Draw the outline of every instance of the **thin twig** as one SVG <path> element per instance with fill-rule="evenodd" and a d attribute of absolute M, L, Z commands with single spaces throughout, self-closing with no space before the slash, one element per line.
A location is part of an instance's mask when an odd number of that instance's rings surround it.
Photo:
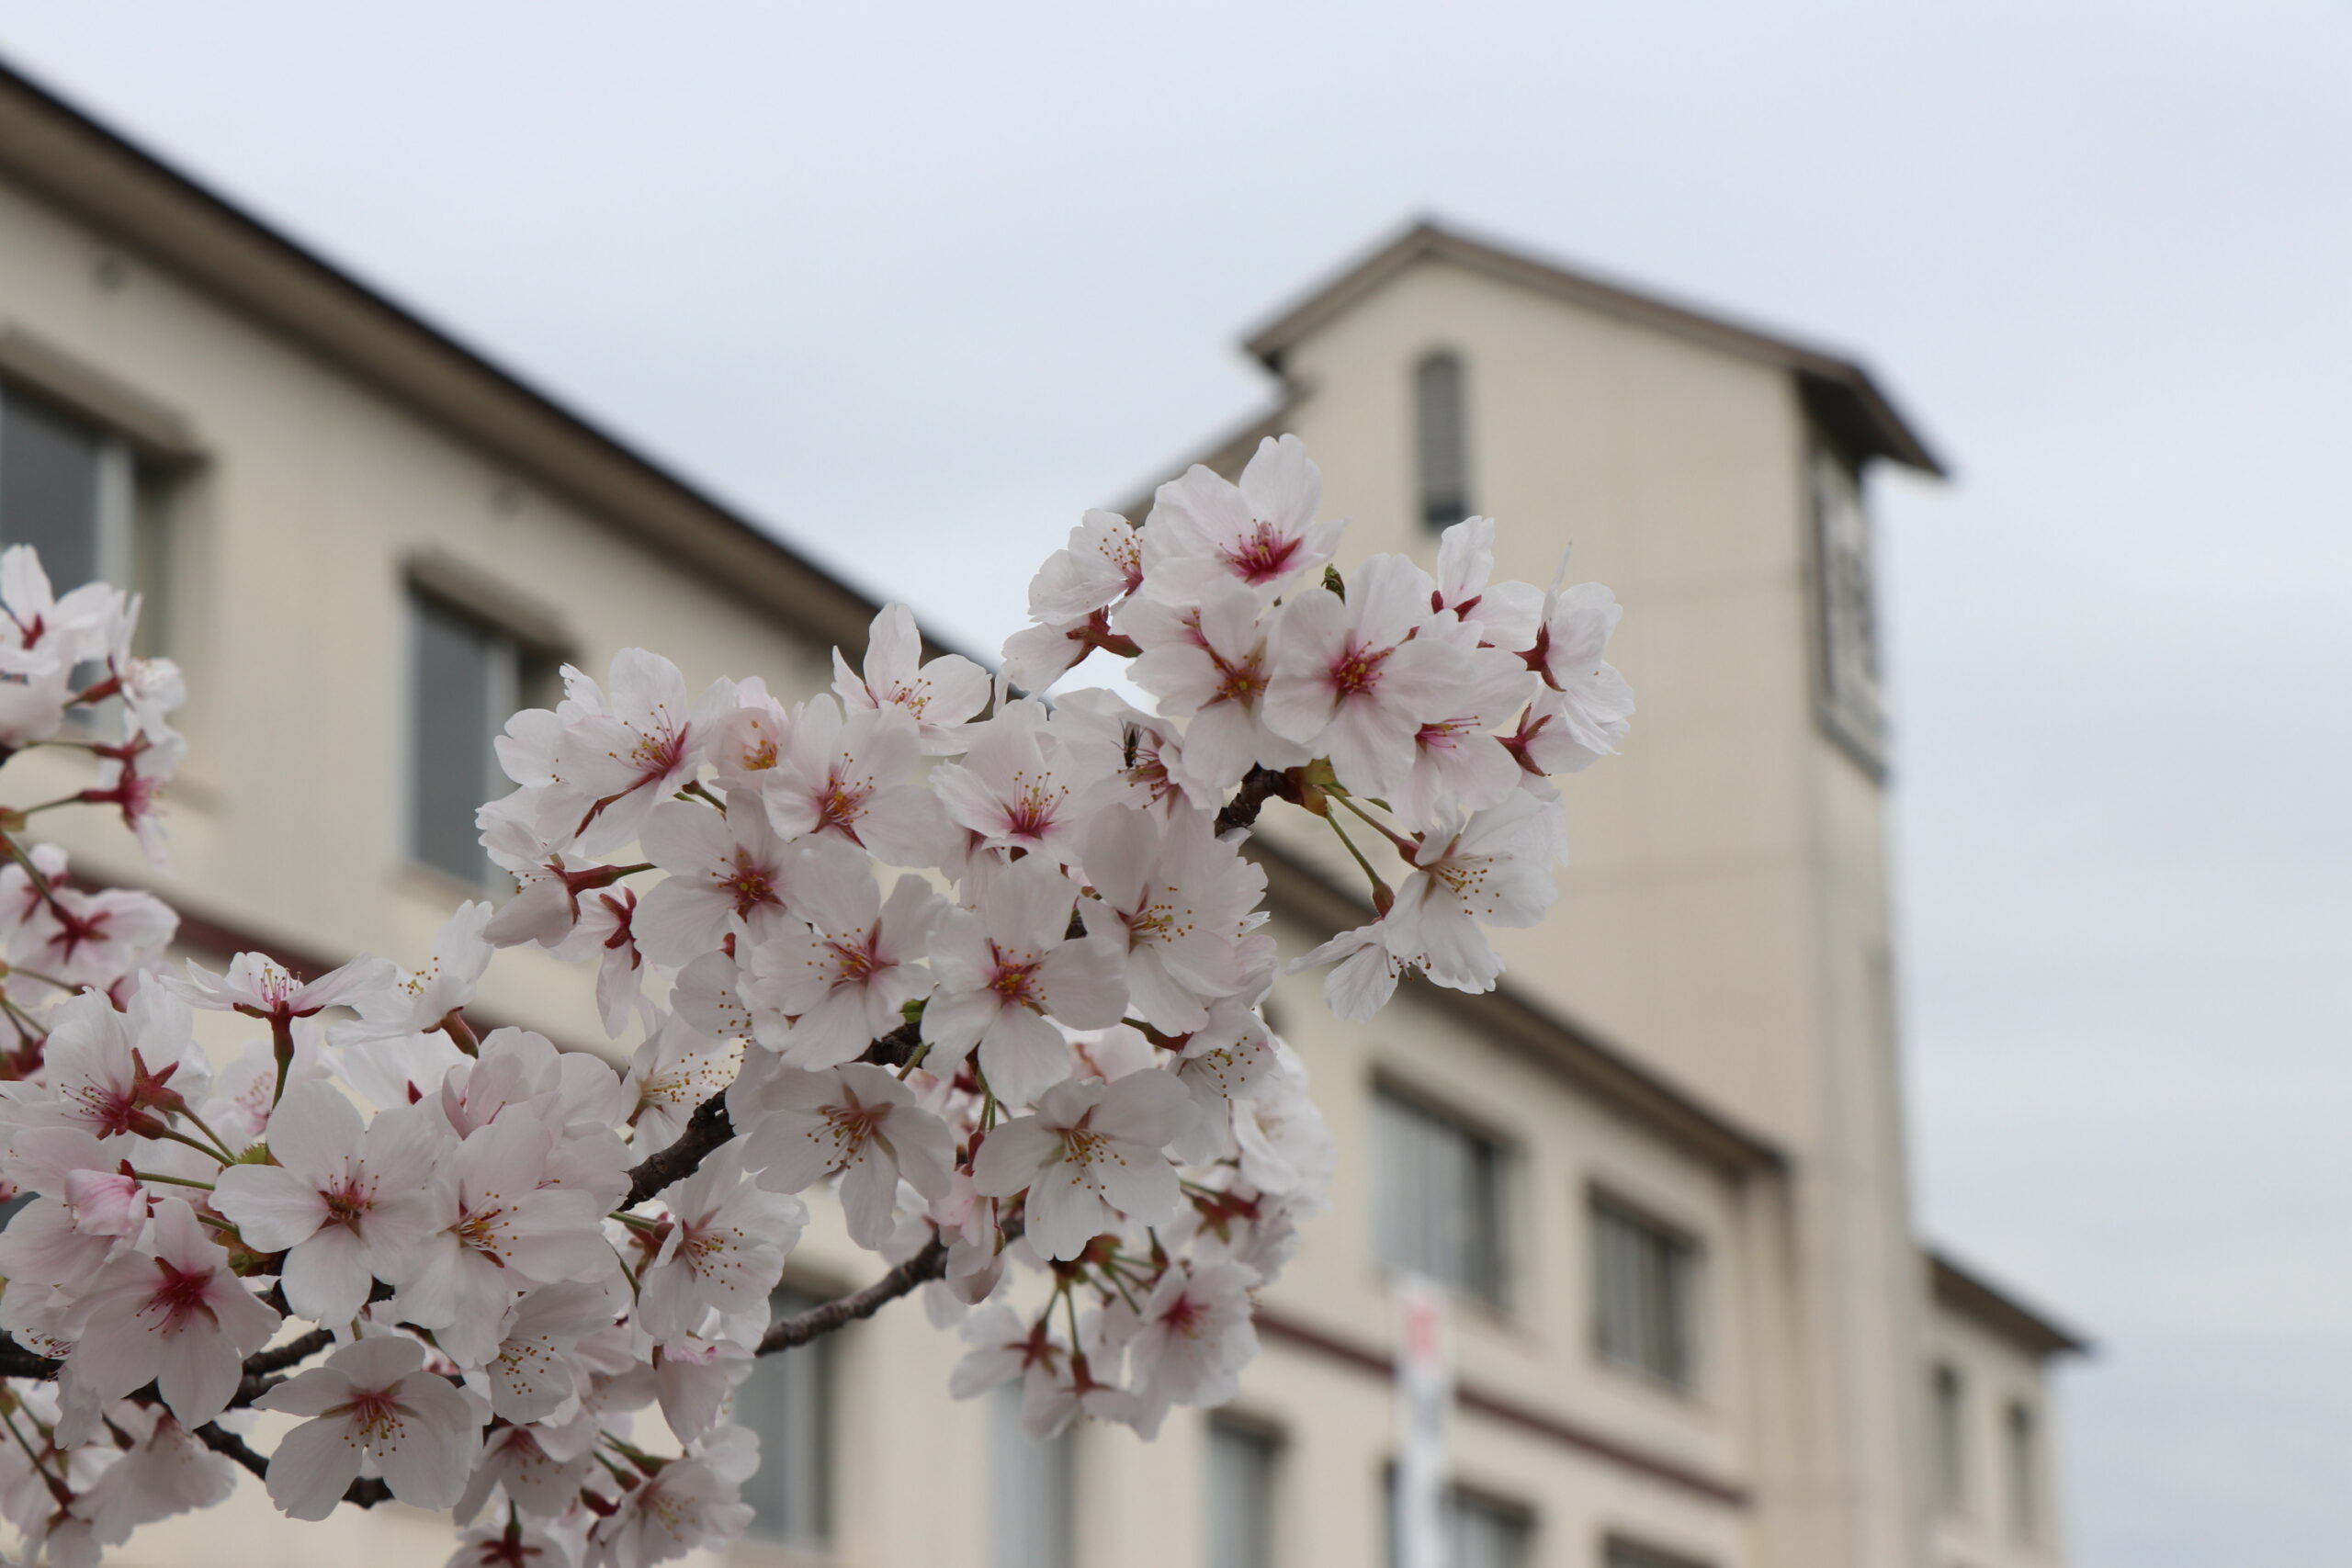
<path fill-rule="evenodd" d="M 908 1294 L 928 1281 L 944 1275 L 949 1252 L 944 1238 L 935 1234 L 921 1251 L 865 1288 L 808 1310 L 775 1320 L 762 1337 L 756 1354 L 766 1355 L 795 1348 L 875 1314 L 884 1305 Z"/>

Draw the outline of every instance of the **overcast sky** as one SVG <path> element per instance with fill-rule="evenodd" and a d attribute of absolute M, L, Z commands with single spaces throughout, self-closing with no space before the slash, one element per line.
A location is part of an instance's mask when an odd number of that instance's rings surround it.
<path fill-rule="evenodd" d="M 2352 960 L 2352 14 L 2337 4 L 1627 5 L 858 6 L 409 4 L 394 7 L 111 2 L 0 8 L 0 51 L 37 75 L 975 645 L 1009 630 L 1027 569 L 1087 504 L 1112 499 L 1267 396 L 1233 337 L 1295 288 L 1415 211 L 1432 210 L 1861 351 L 1957 462 L 1956 486 L 1881 488 L 1901 719 L 1900 861 L 1915 1164 L 1928 1228 L 2099 1338 L 2066 1390 L 2071 1536 L 2086 1568 L 2343 1562 L 2352 1551 L 2352 1160 L 2346 1137 Z"/>

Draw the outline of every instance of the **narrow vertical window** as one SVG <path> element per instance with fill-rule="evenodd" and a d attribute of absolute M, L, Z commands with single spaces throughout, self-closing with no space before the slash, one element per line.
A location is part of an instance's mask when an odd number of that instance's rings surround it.
<path fill-rule="evenodd" d="M 1204 1527 L 1206 1568 L 1273 1568 L 1273 1480 L 1277 1453 L 1277 1440 L 1261 1430 L 1226 1420 L 1212 1420 L 1208 1427 Z"/>
<path fill-rule="evenodd" d="M 2009 1479 L 2010 1530 L 2018 1540 L 2031 1540 L 2039 1535 L 2041 1510 L 2039 1461 L 2036 1425 L 2032 1410 L 2022 1402 L 2008 1405 L 2006 1421 Z"/>
<path fill-rule="evenodd" d="M 1965 1449 L 1966 1436 L 1964 1385 L 1959 1371 L 1947 1363 L 1936 1366 L 1931 1378 L 1932 1443 L 1937 1496 L 1940 1509 L 1946 1516 L 1958 1516 L 1965 1511 L 1967 1499 Z"/>
<path fill-rule="evenodd" d="M 1030 1438 L 1021 1424 L 1022 1392 L 1018 1382 L 1003 1386 L 989 1402 L 990 1568 L 1074 1568 L 1074 1452 L 1070 1432 L 1043 1442 Z"/>
<path fill-rule="evenodd" d="M 1591 1205 L 1596 1348 L 1606 1362 L 1646 1375 L 1677 1389 L 1688 1389 L 1692 1380 L 1693 1279 L 1697 1248 L 1689 1238 L 1609 1198 L 1596 1195 Z"/>
<path fill-rule="evenodd" d="M 1503 1152 L 1496 1142 L 1406 1098 L 1378 1090 L 1374 1107 L 1377 1248 L 1384 1264 L 1421 1273 L 1463 1293 L 1499 1305 L 1504 1301 L 1506 1279 Z"/>
<path fill-rule="evenodd" d="M 831 1360 L 835 1340 L 824 1337 L 775 1355 L 760 1358 L 734 1398 L 735 1419 L 759 1435 L 760 1469 L 742 1487 L 741 1499 L 754 1510 L 750 1534 L 805 1549 L 823 1547 L 831 1540 Z M 819 1303 L 815 1298 L 787 1288 L 772 1297 L 771 1316 L 797 1313 Z"/>
<path fill-rule="evenodd" d="M 491 883 L 494 869 L 480 846 L 475 817 L 480 806 L 511 788 L 497 762 L 492 742 L 514 710 L 539 702 L 552 681 L 552 660 L 503 628 L 430 593 L 411 589 L 411 669 L 407 847 L 414 861 L 472 884 Z"/>
<path fill-rule="evenodd" d="M 1523 1568 L 1530 1562 L 1534 1528 L 1532 1517 L 1525 1510 L 1453 1487 L 1443 1498 L 1443 1530 L 1449 1568 Z M 1389 1474 L 1386 1496 L 1387 1522 L 1385 1560 L 1389 1568 L 1402 1568 L 1394 1472 Z"/>
<path fill-rule="evenodd" d="M 0 388 L 0 546 L 32 546 L 54 591 L 61 595 L 99 580 L 147 597 L 138 652 L 154 652 L 162 625 L 162 489 L 141 466 L 126 442 L 101 428 L 12 388 Z"/>
<path fill-rule="evenodd" d="M 1471 513 L 1465 373 L 1462 361 L 1454 353 L 1440 350 L 1421 357 L 1414 369 L 1414 396 L 1421 519 L 1426 527 L 1438 531 L 1463 520 Z"/>

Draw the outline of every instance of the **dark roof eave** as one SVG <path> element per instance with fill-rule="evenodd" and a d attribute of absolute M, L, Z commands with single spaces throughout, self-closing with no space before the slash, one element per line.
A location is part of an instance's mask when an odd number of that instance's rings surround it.
<path fill-rule="evenodd" d="M 1327 277 L 1244 337 L 1248 352 L 1279 373 L 1291 346 L 1421 259 L 1440 259 L 1527 288 L 1559 296 L 1644 325 L 1695 339 L 1721 350 L 1781 366 L 1797 377 L 1809 408 L 1859 457 L 1881 457 L 1939 478 L 1949 471 L 1922 435 L 1856 359 L 1752 326 L 1718 311 L 1687 305 L 1596 273 L 1422 218 Z"/>
<path fill-rule="evenodd" d="M 817 602 L 825 639 L 857 648 L 879 603 L 637 447 L 76 107 L 0 62 L 0 163 L 53 201 L 238 309 L 315 349 L 556 490 L 576 496 L 589 514 L 659 542 L 730 592 L 773 610 L 777 593 L 797 591 Z"/>
<path fill-rule="evenodd" d="M 1936 1302 L 2016 1342 L 2040 1357 L 2065 1354 L 2090 1356 L 2097 1351 L 2093 1341 L 2020 1300 L 2017 1295 L 1937 1247 L 1923 1247 Z"/>

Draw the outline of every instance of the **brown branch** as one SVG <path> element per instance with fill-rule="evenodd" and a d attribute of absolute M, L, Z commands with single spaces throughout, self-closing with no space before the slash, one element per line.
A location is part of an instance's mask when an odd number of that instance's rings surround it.
<path fill-rule="evenodd" d="M 1214 823 L 1218 835 L 1253 826 L 1267 800 L 1279 798 L 1295 802 L 1298 799 L 1297 786 L 1288 773 L 1255 763 L 1242 779 L 1235 795 L 1217 814 Z"/>
<path fill-rule="evenodd" d="M 863 1289 L 800 1313 L 774 1320 L 761 1339 L 756 1354 L 770 1355 L 795 1348 L 875 1314 L 883 1305 L 910 1293 L 927 1281 L 944 1275 L 949 1249 L 944 1238 L 935 1233 L 921 1251 Z"/>
<path fill-rule="evenodd" d="M 254 1475 L 266 1481 L 269 1461 L 239 1438 L 209 1421 L 194 1429 L 194 1435 L 209 1448 L 238 1464 Z M 380 1479 L 355 1478 L 340 1500 L 368 1509 L 392 1497 L 388 1484 Z"/>
<path fill-rule="evenodd" d="M 642 1203 L 673 1183 L 694 1173 L 707 1155 L 729 1140 L 734 1134 L 723 1089 L 698 1107 L 677 1140 L 629 1170 L 631 1185 L 619 1207 L 625 1211 Z"/>
<path fill-rule="evenodd" d="M 11 1339 L 0 1336 L 0 1376 L 18 1377 L 47 1380 L 54 1377 L 63 1365 L 62 1361 L 36 1354 L 18 1346 Z"/>

